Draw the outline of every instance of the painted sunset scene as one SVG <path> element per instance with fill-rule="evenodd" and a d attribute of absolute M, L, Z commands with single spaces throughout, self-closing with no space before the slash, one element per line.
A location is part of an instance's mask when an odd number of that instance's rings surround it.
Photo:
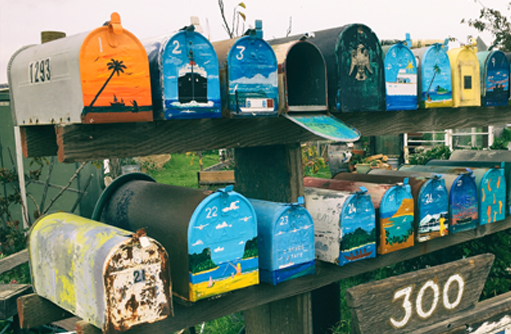
<path fill-rule="evenodd" d="M 79 61 L 84 107 L 82 113 L 82 122 L 87 124 L 102 123 L 140 122 L 153 120 L 148 58 L 145 50 L 138 40 L 125 33 L 115 36 L 116 41 L 115 48 L 110 45 L 109 27 L 101 27 L 90 33 L 84 41 L 80 51 Z"/>
<path fill-rule="evenodd" d="M 252 207 L 248 201 L 239 195 L 230 195 L 227 199 L 223 198 L 225 194 L 219 195 L 218 193 L 211 196 L 220 195 L 208 202 L 206 207 L 199 207 L 192 217 L 188 232 L 189 288 L 189 297 L 192 302 L 259 283 L 259 268 L 256 217 Z"/>
<path fill-rule="evenodd" d="M 424 54 L 421 65 L 422 82 L 421 107 L 429 108 L 446 107 L 452 107 L 453 103 L 452 99 L 451 70 L 448 56 L 446 52 L 442 49 L 440 45 L 436 45 L 429 48 Z"/>
<path fill-rule="evenodd" d="M 386 95 L 387 110 L 413 110 L 417 109 L 417 70 L 415 56 L 407 47 L 402 44 L 396 44 L 389 49 L 385 57 L 385 63 Z"/>
<path fill-rule="evenodd" d="M 209 41 L 199 33 L 187 31 L 181 31 L 168 40 L 164 49 L 162 58 L 163 76 L 164 115 L 165 119 L 182 119 L 217 118 L 221 117 L 219 72 L 218 61 L 215 51 Z"/>
<path fill-rule="evenodd" d="M 247 36 L 237 41 L 232 47 L 229 52 L 228 58 L 229 102 L 229 110 L 239 116 L 268 115 L 276 115 L 278 108 L 278 67 L 276 58 L 273 49 L 264 41 Z"/>
<path fill-rule="evenodd" d="M 475 184 L 469 176 L 461 175 L 455 182 L 449 194 L 450 199 L 451 217 L 451 233 L 454 233 L 476 228 L 479 222 L 478 207 L 478 199 L 477 188 Z"/>
<path fill-rule="evenodd" d="M 509 66 L 505 54 L 500 52 L 494 54 L 488 61 L 487 65 L 486 90 L 484 101 L 486 106 L 494 106 L 507 105 L 509 94 Z"/>
<path fill-rule="evenodd" d="M 414 217 L 414 207 L 413 198 L 404 198 L 399 204 L 396 211 L 397 202 L 394 206 L 390 204 L 388 208 L 380 207 L 380 243 L 378 247 L 378 253 L 383 254 L 413 246 L 414 244 L 414 229 L 413 225 Z"/>

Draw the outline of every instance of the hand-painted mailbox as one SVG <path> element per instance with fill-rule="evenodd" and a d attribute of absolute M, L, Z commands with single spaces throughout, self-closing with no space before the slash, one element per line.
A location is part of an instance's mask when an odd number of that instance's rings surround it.
<path fill-rule="evenodd" d="M 379 254 L 383 254 L 409 247 L 414 246 L 414 230 L 413 226 L 414 214 L 414 205 L 409 184 L 377 184 L 366 182 L 360 182 L 340 180 L 332 180 L 307 177 L 304 180 L 304 187 L 310 187 L 353 192 L 357 192 L 361 186 L 367 189 L 375 208 L 378 245 L 377 250 Z"/>
<path fill-rule="evenodd" d="M 249 199 L 256 213 L 257 218 L 258 238 L 260 280 L 274 285 L 295 278 L 315 273 L 314 225 L 312 217 L 303 206 L 303 197 L 300 197 L 298 203 L 279 203 L 253 199 Z"/>
<path fill-rule="evenodd" d="M 173 315 L 171 293 L 171 285 L 167 254 L 165 250 L 159 243 L 148 237 L 141 231 L 134 233 L 74 215 L 66 213 L 55 213 L 41 217 L 31 228 L 29 238 L 29 252 L 32 283 L 36 293 L 99 328 L 105 333 L 124 331 L 139 324 L 156 322 Z"/>
<path fill-rule="evenodd" d="M 233 191 L 231 185 L 214 193 L 201 190 L 167 185 L 155 183 L 149 176 L 138 173 L 129 173 L 117 179 L 105 189 L 94 210 L 93 217 L 109 224 L 130 230 L 135 230 L 144 226 L 148 235 L 159 240 L 169 253 L 174 295 L 192 302 L 259 283 L 256 215 L 250 202 L 244 197 Z"/>
<path fill-rule="evenodd" d="M 229 117 L 277 116 L 278 116 L 278 68 L 277 59 L 273 50 L 269 44 L 263 40 L 262 21 L 256 20 L 255 29 L 248 30 L 245 37 L 212 43 L 219 59 L 222 103 L 222 111 Z"/>
<path fill-rule="evenodd" d="M 507 188 L 507 203 L 506 205 L 509 209 L 508 214 L 511 214 L 511 151 L 507 150 L 456 150 L 452 152 L 449 161 L 455 164 L 459 162 L 466 166 L 481 167 L 492 167 L 496 165 L 500 165 L 504 161 L 504 170 Z M 465 160 L 467 164 L 464 163 Z"/>
<path fill-rule="evenodd" d="M 480 74 L 479 61 L 473 48 L 472 48 L 475 44 L 475 40 L 473 45 L 466 45 L 460 48 L 452 49 L 447 52 L 451 67 L 451 73 L 453 92 L 453 107 L 474 106 L 481 106 Z"/>
<path fill-rule="evenodd" d="M 121 26 L 120 17 L 117 13 L 113 13 L 108 24 L 90 32 L 59 39 L 43 44 L 21 48 L 11 58 L 8 71 L 9 83 L 14 112 L 15 125 L 38 125 L 64 123 L 106 123 L 145 122 L 153 120 L 148 58 L 143 46 L 137 38 Z"/>
<path fill-rule="evenodd" d="M 458 164 L 455 166 L 447 160 L 431 160 L 425 167 L 429 167 L 442 173 L 457 173 L 462 172 L 469 168 L 472 170 L 478 190 L 479 210 L 479 224 L 482 225 L 493 222 L 499 221 L 504 219 L 506 214 L 506 205 L 507 187 L 503 162 L 500 166 L 486 166 L 488 167 L 464 165 Z"/>
<path fill-rule="evenodd" d="M 352 142 L 360 139 L 360 132 L 335 118 L 324 113 L 328 110 L 327 95 L 327 85 L 325 61 L 319 49 L 313 44 L 305 40 L 310 35 L 306 34 L 300 38 L 291 37 L 267 41 L 272 47 L 277 58 L 279 72 L 278 76 L 279 88 L 279 112 L 298 125 L 319 136 L 334 141 Z"/>
<path fill-rule="evenodd" d="M 429 108 L 452 107 L 453 103 L 451 75 L 451 67 L 448 56 L 445 50 L 446 44 L 436 43 L 428 47 L 417 49 L 411 49 L 416 57 L 418 68 L 419 66 L 419 103 L 421 108 Z"/>
<path fill-rule="evenodd" d="M 471 170 L 461 174 L 442 174 L 447 189 L 449 193 L 449 200 L 450 234 L 476 228 L 479 222 L 478 207 L 478 200 L 477 187 Z M 411 177 L 430 177 L 432 172 L 426 172 L 407 169 L 403 166 L 397 171 L 385 171 L 379 172 L 379 174 L 400 175 Z"/>
<path fill-rule="evenodd" d="M 362 187 L 356 193 L 341 191 L 307 187 L 304 189 L 306 206 L 313 218 L 314 224 L 316 258 L 323 261 L 337 264 L 341 266 L 348 263 L 376 256 L 376 219 L 374 206 L 366 189 Z"/>
<path fill-rule="evenodd" d="M 448 193 L 445 186 L 445 182 L 440 175 L 433 175 L 428 178 L 423 177 L 417 178 L 402 176 L 377 175 L 379 169 L 369 170 L 369 174 L 363 174 L 341 173 L 335 175 L 335 179 L 391 184 L 401 182 L 408 178 L 414 200 L 415 236 L 417 241 L 421 242 L 447 235 L 449 231 L 449 213 Z"/>
<path fill-rule="evenodd" d="M 404 42 L 399 42 L 388 49 L 385 54 L 384 63 L 386 91 L 386 110 L 413 110 L 417 109 L 417 91 L 417 69 L 416 60 L 414 55 Z"/>
<path fill-rule="evenodd" d="M 370 28 L 362 24 L 349 24 L 344 26 L 315 32 L 315 38 L 311 40 L 323 53 L 327 65 L 329 93 L 329 111 L 340 111 L 344 112 L 357 111 L 385 111 L 385 81 L 383 67 L 383 52 L 377 36 Z"/>
<path fill-rule="evenodd" d="M 503 106 L 507 105 L 510 94 L 509 93 L 509 83 L 510 65 L 505 54 L 499 50 L 494 51 L 489 51 L 477 52 L 477 56 L 479 61 L 481 85 L 481 102 L 483 106 Z"/>
<path fill-rule="evenodd" d="M 212 45 L 203 35 L 194 31 L 194 25 L 184 28 L 173 35 L 144 41 L 149 60 L 151 71 L 151 83 L 153 95 L 153 103 L 155 111 L 155 119 L 182 119 L 215 118 L 221 117 L 220 85 L 219 76 L 218 58 Z"/>

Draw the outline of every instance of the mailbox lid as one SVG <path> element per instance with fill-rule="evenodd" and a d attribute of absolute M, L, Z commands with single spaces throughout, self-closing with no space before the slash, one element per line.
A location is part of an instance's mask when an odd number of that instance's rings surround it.
<path fill-rule="evenodd" d="M 482 104 L 485 106 L 506 106 L 509 98 L 509 80 L 510 66 L 506 56 L 502 51 L 498 50 L 494 51 L 486 51 L 477 53 L 480 69 L 481 86 Z"/>
<path fill-rule="evenodd" d="M 480 106 L 481 102 L 480 79 L 480 75 L 479 62 L 475 53 L 471 48 L 471 46 L 467 46 L 460 48 L 452 49 L 447 52 L 451 66 L 452 83 L 453 91 L 453 107 L 468 106 Z"/>
<path fill-rule="evenodd" d="M 275 271 L 292 267 L 311 262 L 315 260 L 314 239 L 314 227 L 313 218 L 306 208 L 296 203 L 292 204 L 271 202 L 253 199 L 249 199 L 256 213 L 259 233 L 260 267 L 263 270 Z M 284 280 L 283 276 L 278 280 Z"/>
<path fill-rule="evenodd" d="M 216 53 L 212 45 L 202 34 L 195 32 L 192 25 L 173 35 L 162 45 L 161 57 L 162 85 L 164 116 L 165 120 L 175 119 L 220 118 L 221 114 L 220 88 L 218 60 Z"/>
<path fill-rule="evenodd" d="M 228 108 L 233 116 L 239 117 L 266 116 L 278 116 L 278 67 L 276 55 L 270 45 L 261 38 L 259 38 L 254 34 L 250 34 L 235 41 L 227 56 L 228 100 Z"/>
<path fill-rule="evenodd" d="M 453 101 L 451 75 L 451 65 L 447 54 L 441 44 L 435 43 L 429 47 L 411 50 L 420 60 L 420 89 L 419 96 L 421 103 L 421 107 L 428 108 L 453 107 Z"/>
<path fill-rule="evenodd" d="M 449 197 L 447 189 L 445 185 L 445 181 L 439 174 L 438 177 L 428 179 L 421 188 L 417 199 L 418 211 L 417 209 L 418 215 L 417 219 L 418 223 L 417 230 L 417 238 L 419 242 L 430 240 L 430 239 L 447 235 L 449 231 L 450 224 L 449 223 Z"/>
<path fill-rule="evenodd" d="M 385 75 L 386 93 L 386 102 L 387 110 L 413 110 L 417 109 L 417 66 L 414 54 L 411 51 L 403 42 L 401 42 L 390 47 L 385 55 L 384 62 Z"/>
<path fill-rule="evenodd" d="M 188 237 L 187 244 L 188 248 L 189 270 L 190 300 L 194 301 L 259 283 L 257 236 L 257 216 L 250 202 L 242 195 L 232 190 L 233 186 L 228 186 L 208 196 L 197 206 L 192 215 L 188 227 Z"/>
<path fill-rule="evenodd" d="M 130 232 L 67 213 L 55 213 L 40 218 L 31 228 L 29 238 L 29 250 L 32 281 L 37 293 L 107 332 L 126 330 L 135 325 L 143 323 L 149 323 L 164 319 L 172 313 L 170 273 L 167 262 L 167 254 L 161 245 L 152 239 L 144 236 L 136 237 Z M 149 290 L 156 293 L 149 295 L 143 291 Z"/>

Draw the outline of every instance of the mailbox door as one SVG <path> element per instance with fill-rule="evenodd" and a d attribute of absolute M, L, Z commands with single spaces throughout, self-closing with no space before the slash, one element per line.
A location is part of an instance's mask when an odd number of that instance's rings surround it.
<path fill-rule="evenodd" d="M 221 114 L 220 89 L 218 59 L 211 43 L 202 35 L 193 31 L 184 30 L 172 36 L 165 45 L 162 56 L 163 78 L 164 118 L 169 119 L 220 118 Z"/>
<path fill-rule="evenodd" d="M 451 224 L 450 233 L 454 233 L 476 228 L 479 222 L 478 207 L 478 200 L 477 187 L 472 177 L 467 174 L 462 174 L 456 177 L 455 181 L 450 184 L 445 184 L 450 190 L 449 196 Z"/>
<path fill-rule="evenodd" d="M 484 63 L 480 62 L 482 76 L 481 80 L 483 84 L 482 88 L 483 104 L 486 106 L 506 106 L 509 98 L 509 64 L 505 54 L 501 51 L 493 51 L 487 55 Z"/>
<path fill-rule="evenodd" d="M 259 283 L 258 267 L 257 230 L 256 214 L 250 202 L 244 197 L 232 191 L 220 191 L 207 197 L 195 210 L 190 220 L 188 228 L 188 242 L 190 289 L 190 300 L 194 301 Z"/>
<path fill-rule="evenodd" d="M 387 110 L 413 110 L 417 109 L 417 67 L 415 57 L 408 47 L 402 43 L 392 45 L 385 56 L 385 61 L 384 66 L 385 70 L 386 90 L 386 102 Z"/>
<path fill-rule="evenodd" d="M 451 71 L 451 67 L 448 56 L 440 44 L 435 44 L 427 49 L 421 60 L 421 107 L 428 108 L 451 107 L 453 106 L 452 94 Z"/>
<path fill-rule="evenodd" d="M 417 228 L 418 233 L 417 240 L 420 242 L 447 235 L 449 231 L 449 203 L 448 192 L 443 179 L 429 179 L 421 188 L 418 198 L 417 203 L 419 206 L 418 210 L 419 216 L 417 220 L 419 222 Z"/>
<path fill-rule="evenodd" d="M 365 193 L 355 193 L 349 197 L 342 209 L 340 222 L 341 232 L 341 246 L 339 252 L 339 266 L 344 264 L 376 256 L 376 235 L 375 210 L 369 194 Z"/>
<path fill-rule="evenodd" d="M 505 219 L 506 187 L 506 182 L 503 169 L 490 168 L 481 179 L 479 186 L 479 196 L 480 200 L 479 205 L 480 206 L 479 211 L 480 225 L 499 221 Z"/>
<path fill-rule="evenodd" d="M 395 186 L 388 190 L 383 197 L 379 209 L 380 213 L 379 230 L 380 242 L 378 246 L 378 253 L 383 254 L 409 247 L 414 246 L 414 229 L 413 225 L 414 219 L 414 205 L 413 198 L 411 194 L 410 186 L 406 184 L 401 186 Z"/>
<path fill-rule="evenodd" d="M 228 106 L 233 116 L 278 116 L 278 70 L 277 59 L 273 50 L 269 44 L 263 40 L 254 36 L 246 36 L 236 41 L 231 48 L 227 57 L 228 79 Z"/>

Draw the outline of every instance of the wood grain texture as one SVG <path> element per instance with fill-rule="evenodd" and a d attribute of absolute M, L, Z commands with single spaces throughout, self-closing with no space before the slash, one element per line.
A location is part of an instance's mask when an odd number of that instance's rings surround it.
<path fill-rule="evenodd" d="M 27 284 L 0 284 L 0 320 L 4 320 L 9 318 L 17 313 L 17 298 L 24 295 L 32 292 L 32 287 Z"/>
<path fill-rule="evenodd" d="M 200 184 L 229 183 L 234 183 L 235 181 L 234 170 L 228 170 L 226 171 L 202 171 L 198 172 L 199 185 Z"/>
<path fill-rule="evenodd" d="M 143 156 L 167 153 L 177 153 L 225 148 L 235 148 L 294 143 L 321 139 L 283 117 L 277 118 L 241 119 L 211 119 L 191 120 L 157 121 L 149 123 L 135 123 L 84 125 L 80 124 L 66 125 L 60 125 L 56 126 L 59 162 L 89 161 L 113 157 L 124 157 Z"/>
<path fill-rule="evenodd" d="M 417 329 L 434 324 L 445 319 L 451 318 L 457 314 L 474 306 L 478 300 L 495 257 L 493 254 L 485 254 L 397 276 L 374 282 L 359 285 L 346 290 L 346 298 L 352 314 L 352 325 L 358 329 L 358 333 L 366 334 L 378 332 L 383 334 L 388 333 L 415 333 Z M 457 299 L 458 293 L 462 290 L 462 295 L 458 305 L 452 309 L 444 307 L 444 290 L 449 278 L 454 275 L 459 275 L 465 285 L 461 288 L 457 282 L 450 285 L 446 295 L 450 303 L 454 303 Z M 411 289 L 408 298 L 403 295 L 394 300 L 394 296 L 404 289 Z M 422 318 L 418 314 L 419 307 L 426 313 L 433 309 L 431 314 Z M 391 324 L 391 319 L 397 322 L 404 321 L 405 325 L 395 326 Z M 433 287 L 437 288 L 438 295 L 435 303 Z M 405 312 L 405 304 L 408 300 L 410 313 Z M 429 288 L 422 289 L 426 284 L 431 284 Z M 422 296 L 419 291 L 423 291 Z M 407 319 L 406 314 L 410 315 Z"/>
<path fill-rule="evenodd" d="M 336 113 L 333 115 L 346 123 L 354 127 L 361 132 L 362 136 L 370 136 L 391 135 L 403 133 L 473 127 L 480 127 L 481 125 L 504 124 L 508 123 L 511 119 L 511 106 L 505 106 L 501 107 L 475 107 L 453 108 L 442 108 L 422 110 L 396 111 Z"/>
<path fill-rule="evenodd" d="M 57 155 L 58 149 L 56 138 L 55 127 L 51 125 L 46 125 L 42 126 L 21 126 L 20 128 L 22 147 L 23 155 L 26 157 L 55 156 Z"/>
<path fill-rule="evenodd" d="M 90 324 L 85 321 L 81 320 L 76 323 L 76 333 L 79 334 L 102 334 L 102 330 Z"/>
<path fill-rule="evenodd" d="M 34 293 L 17 298 L 17 304 L 20 321 L 20 327 L 24 329 L 32 328 L 68 318 L 73 316 L 72 314 L 64 310 L 58 306 Z"/>
<path fill-rule="evenodd" d="M 236 312 L 242 311 L 308 292 L 341 280 L 347 278 L 416 257 L 457 244 L 511 228 L 511 217 L 507 217 L 505 221 L 484 225 L 474 230 L 457 233 L 418 244 L 411 248 L 405 249 L 372 259 L 354 262 L 341 267 L 332 264 L 316 261 L 316 274 L 305 276 L 273 286 L 269 284 L 262 284 L 235 291 L 215 300 L 199 301 L 191 307 L 175 304 L 175 316 L 153 324 L 147 324 L 136 326 L 124 333 L 129 334 L 154 334 L 160 332 L 168 333 L 186 328 Z M 47 304 L 39 304 L 38 307 L 45 308 Z"/>
<path fill-rule="evenodd" d="M 0 260 L 0 274 L 1 274 L 14 268 L 24 263 L 28 262 L 28 250 L 26 249 L 19 252 L 6 257 Z"/>

